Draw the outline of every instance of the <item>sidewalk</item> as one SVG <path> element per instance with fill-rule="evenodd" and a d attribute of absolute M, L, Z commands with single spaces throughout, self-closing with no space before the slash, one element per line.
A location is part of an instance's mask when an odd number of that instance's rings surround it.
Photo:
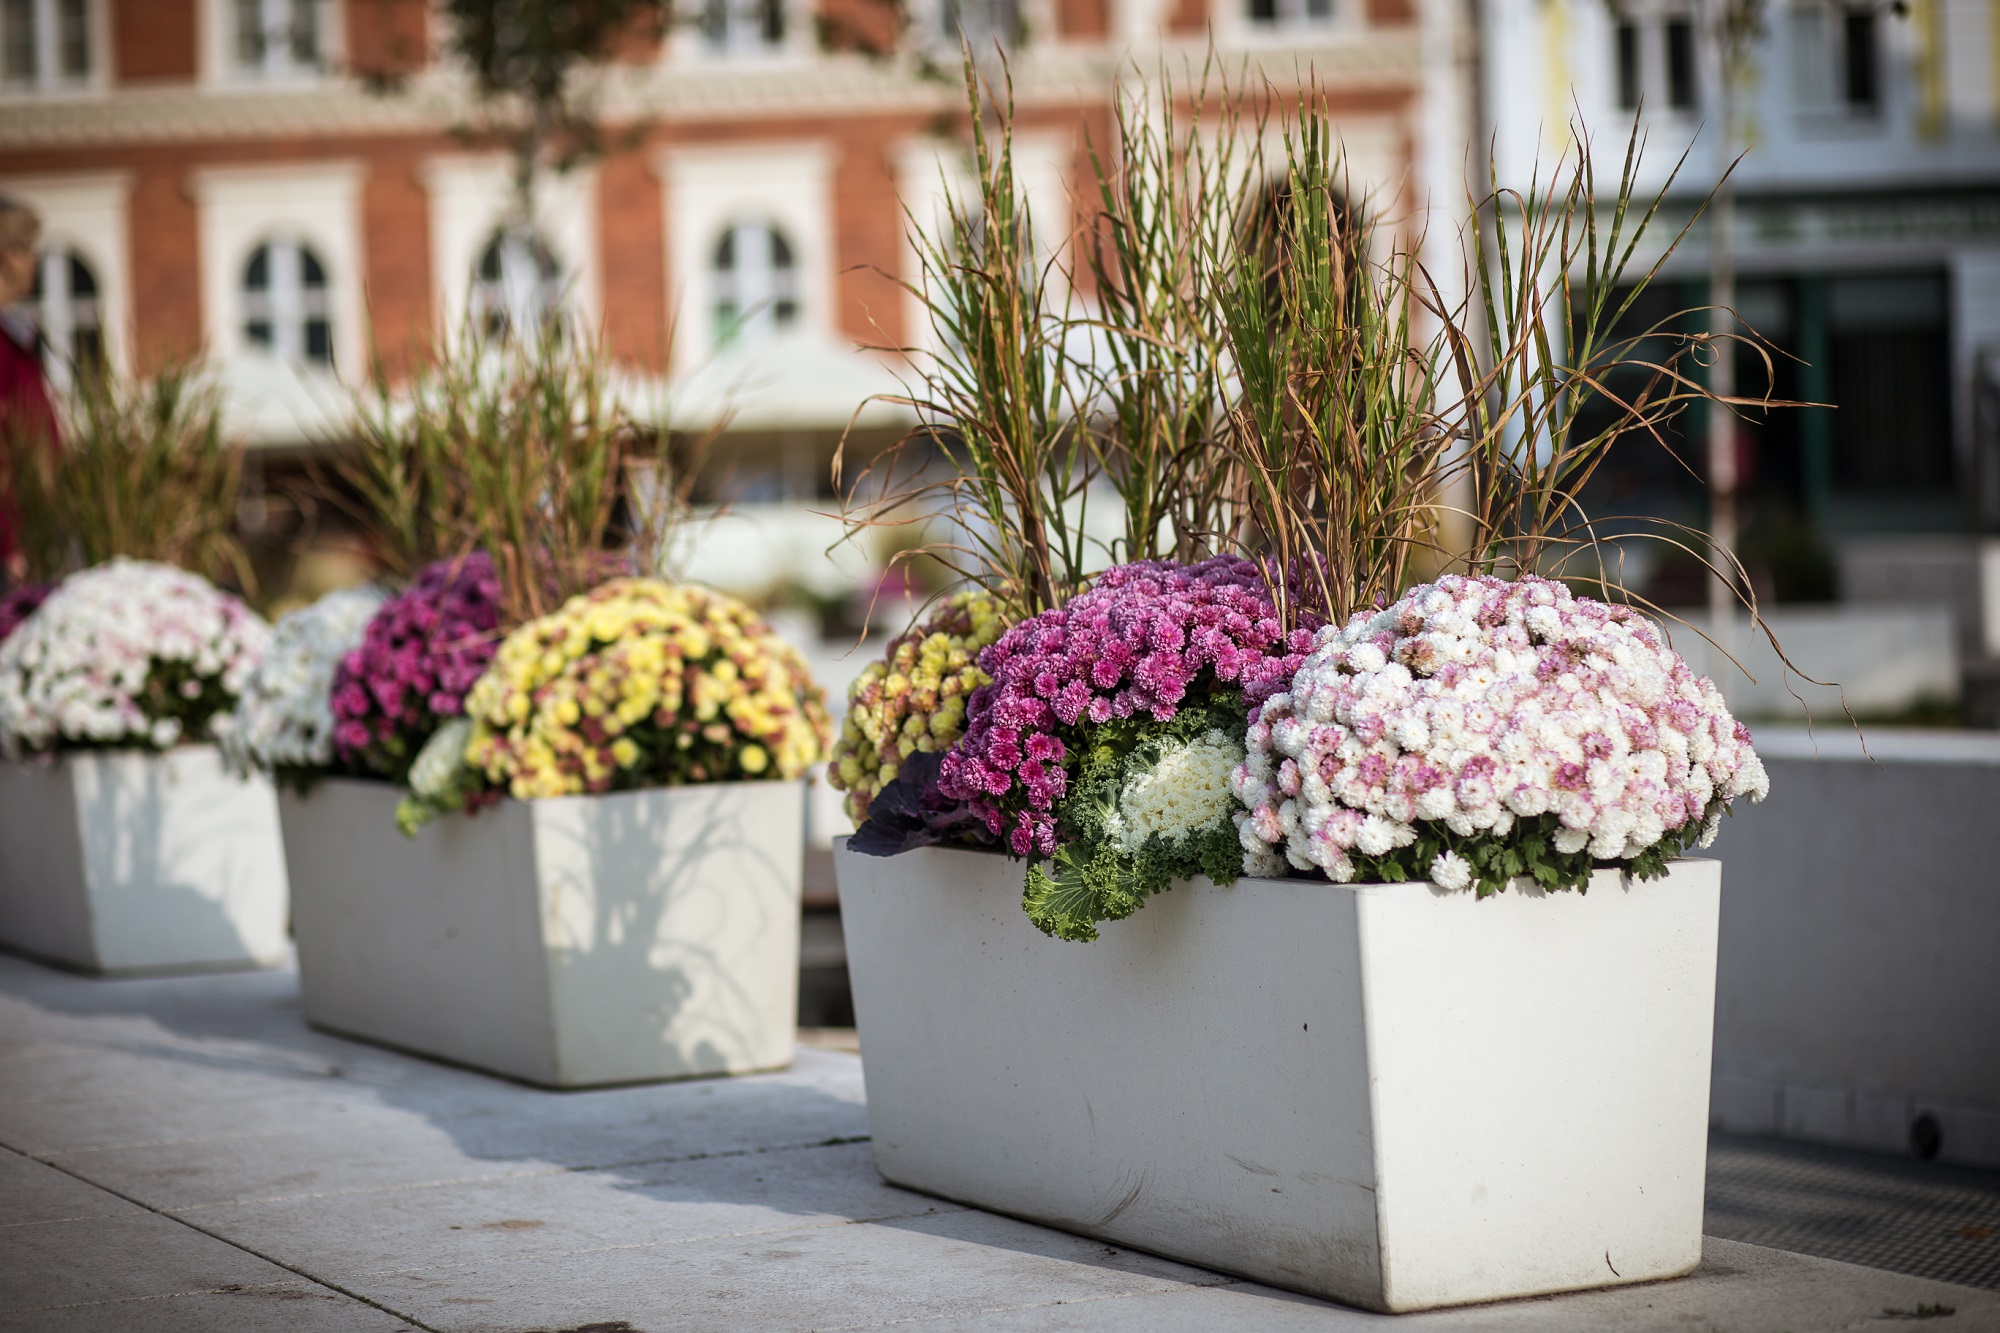
<path fill-rule="evenodd" d="M 1897 1328 L 1916 1318 L 1941 1331 L 2000 1330 L 2000 1294 L 1713 1239 L 1697 1275 L 1671 1283 L 1397 1318 L 1348 1310 L 892 1188 L 872 1170 L 858 1058 L 805 1047 L 787 1074 L 586 1093 L 546 1093 L 309 1031 L 300 1019 L 292 973 L 108 982 L 73 977 L 0 955 L 0 1331 L 481 1330 L 652 1333 L 675 1329 L 1285 1330 L 1711 1330 L 1728 1333 Z"/>

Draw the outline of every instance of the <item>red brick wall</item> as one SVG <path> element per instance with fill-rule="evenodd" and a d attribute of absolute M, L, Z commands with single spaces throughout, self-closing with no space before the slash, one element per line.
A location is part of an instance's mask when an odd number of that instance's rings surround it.
<path fill-rule="evenodd" d="M 894 51 L 901 23 L 898 7 L 893 0 L 820 0 L 816 15 L 819 39 L 828 50 L 883 55 Z"/>
<path fill-rule="evenodd" d="M 1108 0 L 1058 0 L 1057 25 L 1063 37 L 1074 40 L 1088 40 L 1101 39 L 1109 33 Z"/>
<path fill-rule="evenodd" d="M 419 68 L 428 60 L 430 35 L 425 0 L 346 0 L 346 49 L 348 66 L 363 78 L 394 80 Z"/>
<path fill-rule="evenodd" d="M 160 164 L 137 172 L 130 201 L 130 261 L 136 368 L 145 372 L 198 353 L 202 346 L 197 208 L 184 187 L 182 170 Z"/>
<path fill-rule="evenodd" d="M 665 367 L 669 348 L 662 187 L 644 152 L 635 149 L 611 154 L 602 162 L 599 174 L 600 263 L 603 275 L 603 341 L 614 357 L 623 362 L 657 369 Z"/>
<path fill-rule="evenodd" d="M 1413 0 L 1368 0 L 1366 13 L 1371 25 L 1387 27 L 1411 26 L 1417 21 Z"/>
<path fill-rule="evenodd" d="M 115 83 L 192 82 L 196 73 L 196 0 L 113 0 L 110 21 Z"/>
<path fill-rule="evenodd" d="M 389 377 L 398 377 L 423 360 L 435 333 L 427 195 L 417 174 L 421 160 L 417 154 L 393 146 L 374 161 L 362 195 L 362 246 L 366 259 L 363 295 L 373 347 Z"/>
<path fill-rule="evenodd" d="M 903 264 L 904 220 L 898 200 L 895 170 L 889 156 L 893 143 L 918 127 L 909 121 L 855 121 L 835 127 L 839 158 L 834 170 L 834 281 L 838 307 L 836 327 L 865 345 L 898 345 L 904 340 L 904 292 L 894 284 Z"/>

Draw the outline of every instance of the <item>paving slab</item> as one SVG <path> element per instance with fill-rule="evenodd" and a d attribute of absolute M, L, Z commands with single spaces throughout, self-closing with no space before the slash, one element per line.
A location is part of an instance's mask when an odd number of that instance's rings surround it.
<path fill-rule="evenodd" d="M 115 981 L 73 977 L 0 955 L 0 1217 L 0 1330 L 406 1329 L 540 1333 L 598 1325 L 639 1333 L 667 1330 L 863 1329 L 1254 1330 L 1706 1330 L 1772 1333 L 1895 1327 L 1925 1311 L 1941 1330 L 2000 1330 L 2000 1294 L 1716 1240 L 1696 1275 L 1677 1282 L 1395 1318 L 1355 1311 L 901 1190 L 873 1171 L 860 1062 L 851 1053 L 803 1048 L 786 1074 L 586 1092 L 546 1092 L 313 1031 L 302 1022 L 292 973 Z"/>

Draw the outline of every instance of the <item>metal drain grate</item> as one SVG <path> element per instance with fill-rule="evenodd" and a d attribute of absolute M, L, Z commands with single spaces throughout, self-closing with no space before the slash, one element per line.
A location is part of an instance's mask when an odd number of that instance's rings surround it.
<path fill-rule="evenodd" d="M 2000 1173 L 1863 1152 L 1715 1133 L 1710 1136 L 1704 1230 L 1708 1235 L 1966 1285 L 2000 1290 Z"/>

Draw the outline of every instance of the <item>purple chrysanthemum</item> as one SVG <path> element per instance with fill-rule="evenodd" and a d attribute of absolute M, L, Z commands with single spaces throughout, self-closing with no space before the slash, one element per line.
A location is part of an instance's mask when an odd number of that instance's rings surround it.
<path fill-rule="evenodd" d="M 337 760 L 403 782 L 418 751 L 441 722 L 462 713 L 464 697 L 495 655 L 500 637 L 500 583 L 487 554 L 475 552 L 464 558 L 437 562 L 424 569 L 408 590 L 384 604 L 369 623 L 362 645 L 346 655 L 334 677 L 331 705 L 334 718 L 333 743 Z"/>
<path fill-rule="evenodd" d="M 1249 559 L 1223 555 L 1191 566 L 1155 561 L 1113 567 L 1069 604 L 1021 623 L 981 653 L 980 666 L 994 679 L 969 699 L 966 734 L 941 766 L 940 789 L 947 798 L 964 801 L 1016 855 L 1052 856 L 1058 841 L 1054 809 L 1069 787 L 1069 761 L 1085 747 L 1085 728 L 1117 718 L 1173 719 L 1184 701 L 1233 688 L 1254 704 L 1285 685 L 1311 645 L 1312 627 L 1285 636 L 1262 569 Z"/>

